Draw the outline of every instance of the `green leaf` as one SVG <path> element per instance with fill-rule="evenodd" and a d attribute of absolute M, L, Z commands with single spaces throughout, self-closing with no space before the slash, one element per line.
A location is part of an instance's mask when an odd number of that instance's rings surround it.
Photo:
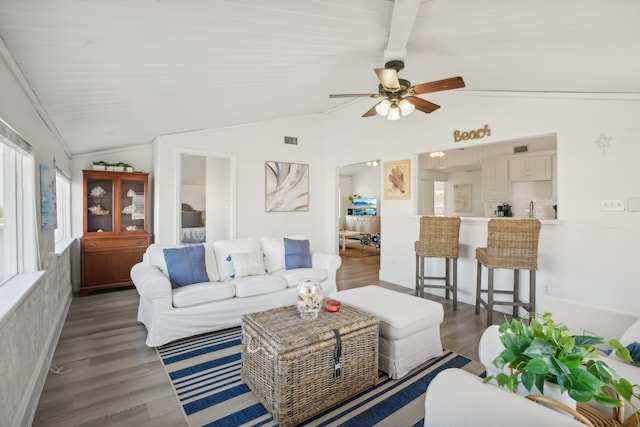
<path fill-rule="evenodd" d="M 522 353 L 532 358 L 539 357 L 545 355 L 551 355 L 556 353 L 556 347 L 552 344 L 543 339 L 535 338 Z"/>
<path fill-rule="evenodd" d="M 568 394 L 570 397 L 578 402 L 587 402 L 591 400 L 592 398 L 592 392 L 588 391 L 582 391 L 573 389 L 569 389 Z"/>
<path fill-rule="evenodd" d="M 615 355 L 622 360 L 628 363 L 632 363 L 633 359 L 631 358 L 629 350 L 624 346 L 616 339 L 608 340 L 608 345 L 615 351 Z"/>
<path fill-rule="evenodd" d="M 581 347 L 593 347 L 600 344 L 604 344 L 604 340 L 602 337 L 586 335 L 579 335 L 574 337 L 575 339 L 575 345 Z"/>
<path fill-rule="evenodd" d="M 594 400 L 601 405 L 607 407 L 619 407 L 621 403 L 620 402 L 619 400 L 606 394 L 600 393 L 593 395 L 593 400 Z"/>
<path fill-rule="evenodd" d="M 534 386 L 537 375 L 530 371 L 526 371 L 521 374 L 521 375 L 520 379 L 525 388 L 530 392 Z"/>
<path fill-rule="evenodd" d="M 624 399 L 627 401 L 630 401 L 633 394 L 633 390 L 634 386 L 626 379 L 622 378 L 621 379 L 612 381 L 612 386 L 616 392 Z"/>
<path fill-rule="evenodd" d="M 530 372 L 537 375 L 543 375 L 547 373 L 549 369 L 547 364 L 544 360 L 540 359 L 533 359 L 527 363 L 523 369 L 524 373 Z"/>

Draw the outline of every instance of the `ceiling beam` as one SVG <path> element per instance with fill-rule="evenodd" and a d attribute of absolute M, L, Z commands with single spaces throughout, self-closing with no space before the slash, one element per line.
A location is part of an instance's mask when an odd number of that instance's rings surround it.
<path fill-rule="evenodd" d="M 406 59 L 406 46 L 412 30 L 421 2 L 421 0 L 395 0 L 388 35 L 388 41 L 386 49 L 384 53 L 384 59 L 385 63 L 391 59 Z"/>

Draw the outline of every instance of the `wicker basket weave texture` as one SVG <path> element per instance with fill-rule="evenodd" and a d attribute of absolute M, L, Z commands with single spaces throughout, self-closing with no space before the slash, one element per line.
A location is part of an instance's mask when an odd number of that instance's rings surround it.
<path fill-rule="evenodd" d="M 489 268 L 498 268 L 524 270 L 537 270 L 538 248 L 540 221 L 536 219 L 491 219 L 488 224 L 487 248 L 476 248 L 476 259 Z"/>
<path fill-rule="evenodd" d="M 242 379 L 257 396 L 276 421 L 283 426 L 294 425 L 330 407 L 375 384 L 377 377 L 379 319 L 343 304 L 339 313 L 320 312 L 317 320 L 303 320 L 295 307 L 284 307 L 243 316 L 242 327 Z M 342 355 L 340 359 L 340 377 L 334 375 L 334 360 L 336 341 L 333 329 L 339 330 L 342 343 Z"/>
<path fill-rule="evenodd" d="M 460 217 L 421 216 L 420 221 L 420 229 L 419 240 L 415 242 L 414 248 L 417 255 L 421 257 L 454 258 L 458 258 L 459 248 L 459 241 Z"/>

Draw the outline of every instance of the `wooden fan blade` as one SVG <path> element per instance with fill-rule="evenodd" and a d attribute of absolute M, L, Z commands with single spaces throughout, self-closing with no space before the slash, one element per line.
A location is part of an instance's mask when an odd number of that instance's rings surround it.
<path fill-rule="evenodd" d="M 441 107 L 438 105 L 415 96 L 409 96 L 404 98 L 405 99 L 415 106 L 415 108 L 425 113 L 431 113 Z"/>
<path fill-rule="evenodd" d="M 412 88 L 414 94 L 421 94 L 434 92 L 455 89 L 465 87 L 465 84 L 462 77 L 456 77 L 420 84 L 416 85 Z"/>
<path fill-rule="evenodd" d="M 375 116 L 377 113 L 375 108 L 377 104 L 370 109 L 362 115 L 363 119 L 364 117 L 368 117 Z"/>
<path fill-rule="evenodd" d="M 329 97 L 332 98 L 344 98 L 363 97 L 376 98 L 382 96 L 378 93 L 361 93 L 359 94 L 330 94 Z"/>
<path fill-rule="evenodd" d="M 397 72 L 395 69 L 377 68 L 374 70 L 383 87 L 388 90 L 395 90 L 399 89 L 400 85 L 398 78 Z"/>

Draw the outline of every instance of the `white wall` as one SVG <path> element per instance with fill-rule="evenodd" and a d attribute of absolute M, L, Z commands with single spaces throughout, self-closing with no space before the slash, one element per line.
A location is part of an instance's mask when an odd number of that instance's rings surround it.
<path fill-rule="evenodd" d="M 337 207 L 336 186 L 327 187 L 327 181 L 323 165 L 325 153 L 320 120 L 316 117 L 304 117 L 219 129 L 198 131 L 159 137 L 154 143 L 154 170 L 163 172 L 156 174 L 154 217 L 156 226 L 154 230 L 155 241 L 162 244 L 173 244 L 177 238 L 175 200 L 171 195 L 176 193 L 176 159 L 181 151 L 186 151 L 234 157 L 236 161 L 234 173 L 236 181 L 235 220 L 236 235 L 240 238 L 265 235 L 278 236 L 305 234 L 310 238 L 312 248 L 316 250 L 325 249 L 324 233 L 328 223 L 333 225 L 334 235 L 337 228 Z M 276 161 L 309 164 L 309 212 L 265 212 L 265 161 Z M 325 218 L 326 196 L 327 191 L 332 192 L 331 204 L 333 208 L 330 221 Z M 285 136 L 298 136 L 298 145 L 283 144 Z M 331 177 L 336 173 L 334 167 Z"/>
<path fill-rule="evenodd" d="M 340 207 L 339 218 L 339 228 L 346 229 L 346 213 L 351 204 L 348 198 L 350 195 L 357 194 L 353 190 L 353 180 L 352 176 L 345 176 L 341 175 L 339 179 L 340 196 L 341 196 L 339 207 Z"/>
<path fill-rule="evenodd" d="M 329 178 L 336 166 L 379 158 L 384 162 L 405 159 L 416 160 L 416 153 L 458 147 L 453 141 L 453 131 L 480 128 L 487 122 L 493 131 L 491 137 L 466 144 L 483 144 L 535 135 L 556 133 L 558 150 L 558 223 L 543 226 L 540 237 L 538 284 L 539 295 L 546 290 L 553 295 L 630 311 L 638 311 L 637 303 L 640 299 L 639 270 L 637 244 L 640 233 L 640 212 L 600 212 L 600 199 L 640 197 L 640 170 L 637 166 L 640 150 L 637 138 L 640 128 L 636 120 L 640 113 L 640 99 L 636 96 L 604 96 L 510 95 L 480 96 L 459 91 L 432 95 L 428 98 L 443 107 L 430 115 L 416 113 L 395 123 L 380 118 L 360 119 L 361 111 L 368 109 L 371 100 L 357 101 L 325 118 L 326 150 L 342 155 L 327 158 L 326 171 Z M 414 260 L 413 243 L 418 236 L 419 224 L 414 208 L 415 200 L 383 200 L 382 232 L 387 236 L 381 258 L 381 279 L 408 287 L 414 287 Z M 486 223 L 463 222 L 461 233 L 462 246 L 459 267 L 461 300 L 471 303 L 475 282 L 474 249 L 486 243 Z M 605 157 L 593 142 L 604 132 L 611 139 L 611 148 Z M 353 141 L 367 141 L 366 153 Z M 330 226 L 326 231 L 328 240 L 336 226 Z M 330 213 L 334 208 L 327 206 Z"/>

